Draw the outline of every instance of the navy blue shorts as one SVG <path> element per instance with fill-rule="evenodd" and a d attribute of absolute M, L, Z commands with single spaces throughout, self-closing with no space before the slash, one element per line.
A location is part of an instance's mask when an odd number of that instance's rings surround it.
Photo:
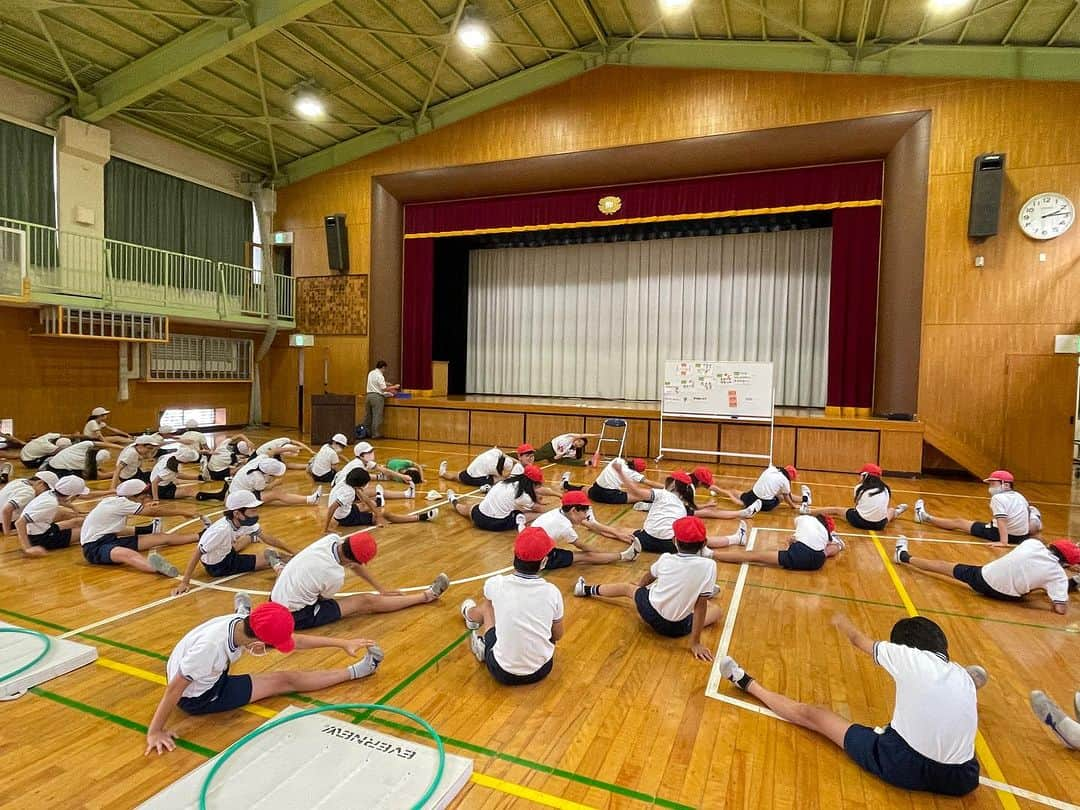
<path fill-rule="evenodd" d="M 303 630 L 317 627 L 332 623 L 342 618 L 339 604 L 334 600 L 319 599 L 316 603 L 292 612 L 296 630 Z"/>
<path fill-rule="evenodd" d="M 48 550 L 55 550 L 66 548 L 70 545 L 72 537 L 72 529 L 60 529 L 58 525 L 53 523 L 45 533 L 34 535 L 32 534 L 28 535 L 28 540 L 31 545 L 39 546 Z"/>
<path fill-rule="evenodd" d="M 197 715 L 228 711 L 240 708 L 250 703 L 253 685 L 251 675 L 230 675 L 227 669 L 209 690 L 195 697 L 181 697 L 178 703 L 179 708 L 188 714 Z"/>
<path fill-rule="evenodd" d="M 82 545 L 83 554 L 88 563 L 98 565 L 116 565 L 121 563 L 116 563 L 111 560 L 111 551 L 115 548 L 123 548 L 138 551 L 138 536 L 119 537 L 115 534 L 105 534 L 95 541 Z"/>
<path fill-rule="evenodd" d="M 554 548 L 547 554 L 545 570 L 554 570 L 569 567 L 574 563 L 574 553 L 569 550 Z"/>
<path fill-rule="evenodd" d="M 218 471 L 208 469 L 209 479 L 215 481 L 223 481 L 230 476 L 230 471 L 228 468 Z"/>
<path fill-rule="evenodd" d="M 515 510 L 504 518 L 493 518 L 488 516 L 481 511 L 478 503 L 471 511 L 471 517 L 475 526 L 481 530 L 497 532 L 516 529 L 517 525 L 517 516 L 522 513 Z"/>
<path fill-rule="evenodd" d="M 885 529 L 888 524 L 888 520 L 884 519 L 877 521 L 868 521 L 861 516 L 855 508 L 849 508 L 845 514 L 846 521 L 853 527 L 865 530 L 879 531 Z"/>
<path fill-rule="evenodd" d="M 665 553 L 677 553 L 677 549 L 673 540 L 665 540 L 656 538 L 644 531 L 644 529 L 640 529 L 634 532 L 634 536 L 639 540 L 643 551 L 647 552 L 660 554 Z"/>
<path fill-rule="evenodd" d="M 44 456 L 27 460 L 23 458 L 20 459 L 23 465 L 32 469 L 37 469 L 45 462 L 48 456 Z"/>
<path fill-rule="evenodd" d="M 740 500 L 745 507 L 749 507 L 756 501 L 760 500 L 762 505 L 761 512 L 769 512 L 777 508 L 780 503 L 780 498 L 776 498 L 764 499 L 760 498 L 752 491 L 743 492 L 740 496 Z"/>
<path fill-rule="evenodd" d="M 688 615 L 680 621 L 672 621 L 659 614 L 649 600 L 649 588 L 640 586 L 635 592 L 634 599 L 635 605 L 640 616 L 648 625 L 661 635 L 674 638 L 683 637 L 690 634 L 692 630 L 693 614 Z"/>
<path fill-rule="evenodd" d="M 543 679 L 551 672 L 553 665 L 553 657 L 533 673 L 525 675 L 519 675 L 507 672 L 501 668 L 494 656 L 494 650 L 497 639 L 495 628 L 490 628 L 484 636 L 485 650 L 485 663 L 492 676 L 501 684 L 511 686 L 535 683 Z"/>
<path fill-rule="evenodd" d="M 176 495 L 177 485 L 173 483 L 168 484 L 158 484 L 158 499 L 175 499 Z"/>
<path fill-rule="evenodd" d="M 308 469 L 309 474 L 315 482 L 322 483 L 329 483 L 335 478 L 336 472 L 332 469 L 325 473 L 317 476 Z"/>
<path fill-rule="evenodd" d="M 987 523 L 983 522 L 973 522 L 970 528 L 970 534 L 974 537 L 992 542 L 1000 542 L 999 529 L 991 522 Z M 1020 543 L 1027 539 L 1029 535 L 1013 535 L 1011 534 L 1007 536 L 1009 545 L 1015 545 Z"/>
<path fill-rule="evenodd" d="M 925 791 L 950 796 L 964 796 L 979 786 L 979 765 L 976 759 L 960 764 L 942 764 L 927 758 L 910 747 L 900 735 L 889 726 L 881 735 L 869 727 L 853 723 L 846 732 L 843 743 L 844 750 L 859 766 L 891 785 L 909 790 Z"/>
<path fill-rule="evenodd" d="M 981 567 L 962 564 L 957 564 L 953 569 L 952 574 L 954 578 L 966 584 L 977 592 L 987 597 L 1003 601 L 1011 601 L 1016 602 L 1023 601 L 1023 597 L 1004 594 L 991 587 L 982 576 Z"/>
<path fill-rule="evenodd" d="M 45 471 L 51 471 L 61 478 L 68 476 L 84 477 L 85 472 L 82 468 L 76 469 L 57 468 L 48 464 L 44 464 Z"/>
<path fill-rule="evenodd" d="M 625 504 L 629 501 L 627 493 L 619 489 L 611 489 L 599 486 L 594 483 L 589 488 L 587 494 L 590 500 L 600 503 L 611 504 Z"/>
<path fill-rule="evenodd" d="M 354 502 L 351 506 L 349 514 L 340 519 L 336 519 L 337 525 L 346 527 L 359 526 L 367 526 L 374 525 L 374 517 L 373 513 L 360 510 Z"/>
<path fill-rule="evenodd" d="M 458 480 L 463 484 L 474 487 L 491 486 L 494 484 L 494 476 L 475 477 L 470 475 L 465 471 L 461 471 L 458 475 Z"/>
<path fill-rule="evenodd" d="M 812 571 L 819 570 L 824 565 L 826 558 L 824 551 L 815 550 L 798 541 L 791 543 L 787 549 L 778 551 L 778 560 L 781 567 L 790 570 Z"/>
<path fill-rule="evenodd" d="M 205 569 L 212 577 L 220 577 L 255 571 L 257 559 L 254 554 L 240 554 L 233 548 L 224 559 L 214 564 L 202 563 Z"/>

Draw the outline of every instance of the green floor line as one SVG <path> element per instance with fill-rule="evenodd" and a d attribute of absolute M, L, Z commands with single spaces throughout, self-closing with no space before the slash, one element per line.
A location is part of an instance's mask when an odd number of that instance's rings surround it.
<path fill-rule="evenodd" d="M 377 700 L 374 702 L 382 704 L 386 703 L 406 688 L 429 669 L 435 665 L 450 653 L 473 632 L 467 629 L 457 638 L 446 646 Z M 370 714 L 369 710 L 361 719 L 366 719 Z"/>
<path fill-rule="evenodd" d="M 162 661 L 167 661 L 169 656 L 112 639 L 88 633 L 79 633 L 78 637 L 94 641 L 105 645 L 139 654 Z M 62 632 L 70 632 L 71 628 L 6 609 L 0 608 L 0 614 L 53 629 Z"/>

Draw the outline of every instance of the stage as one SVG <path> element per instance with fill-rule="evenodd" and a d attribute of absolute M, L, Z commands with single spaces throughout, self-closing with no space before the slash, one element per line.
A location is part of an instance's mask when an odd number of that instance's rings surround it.
<path fill-rule="evenodd" d="M 538 447 L 560 433 L 599 433 L 604 418 L 619 417 L 628 421 L 626 452 L 630 456 L 655 457 L 659 451 L 659 401 L 566 399 L 481 395 L 389 399 L 382 431 L 386 438 L 490 447 L 496 445 L 509 449 L 526 440 Z M 842 418 L 827 416 L 820 410 L 783 408 L 776 410 L 773 461 L 803 469 L 830 472 L 855 472 L 866 462 L 878 463 L 888 474 L 917 475 L 921 473 L 923 426 L 919 423 L 870 418 Z M 727 421 L 664 418 L 665 446 L 745 453 L 768 453 L 768 426 Z M 665 459 L 708 462 L 711 458 L 666 452 Z M 363 418 L 361 399 L 359 419 Z"/>

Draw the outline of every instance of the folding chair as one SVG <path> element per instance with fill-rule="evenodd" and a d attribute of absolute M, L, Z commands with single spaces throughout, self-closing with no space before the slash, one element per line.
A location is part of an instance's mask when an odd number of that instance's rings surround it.
<path fill-rule="evenodd" d="M 592 466 L 599 466 L 600 460 L 604 457 L 602 451 L 605 442 L 618 445 L 618 450 L 612 457 L 621 457 L 623 453 L 627 428 L 627 423 L 624 419 L 614 418 L 608 418 L 603 421 L 600 436 L 597 443 L 597 448 L 593 455 Z M 610 431 L 612 436 L 606 435 Z"/>

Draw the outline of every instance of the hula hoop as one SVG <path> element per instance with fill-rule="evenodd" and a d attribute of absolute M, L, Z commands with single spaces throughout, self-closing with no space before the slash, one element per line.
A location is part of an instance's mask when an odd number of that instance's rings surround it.
<path fill-rule="evenodd" d="M 389 712 L 408 718 L 422 727 L 436 744 L 439 758 L 435 776 L 420 799 L 409 810 L 420 810 L 435 791 L 442 778 L 445 765 L 445 751 L 442 739 L 429 723 L 415 714 L 389 705 L 365 703 L 343 703 L 311 708 L 277 719 L 246 734 L 226 749 L 214 763 L 207 774 L 199 793 L 198 802 L 198 810 L 207 810 L 207 797 L 212 779 L 228 759 L 245 745 L 257 737 L 286 723 L 311 715 L 333 711 L 358 709 Z"/>
<path fill-rule="evenodd" d="M 44 646 L 40 653 L 28 663 L 6 674 L 0 676 L 0 683 L 12 678 L 31 668 L 46 656 L 52 647 L 52 640 L 46 635 L 37 631 L 28 629 L 9 627 L 7 628 L 0 628 L 0 633 L 7 633 L 32 636 L 44 641 Z"/>

